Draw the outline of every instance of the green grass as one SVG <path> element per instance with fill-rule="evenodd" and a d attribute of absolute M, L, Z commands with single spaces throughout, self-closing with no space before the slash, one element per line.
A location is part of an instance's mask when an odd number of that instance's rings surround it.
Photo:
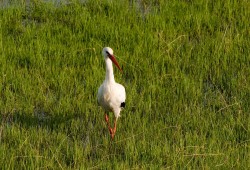
<path fill-rule="evenodd" d="M 112 169 L 218 169 L 250 169 L 250 162 L 250 115 L 250 23 L 250 3 L 246 0 L 211 1 L 207 0 L 179 1 L 135 1 L 131 3 L 124 0 L 117 1 L 113 0 L 98 1 L 50 3 L 33 0 L 28 4 L 19 1 L 0 9 L 0 113 L 0 169 Z M 127 106 L 118 122 L 118 127 L 114 142 L 111 140 L 104 119 L 104 112 L 97 104 L 97 89 L 104 79 L 105 66 L 101 51 L 104 46 L 112 47 L 123 70 L 123 75 L 115 69 L 116 80 L 125 86 L 127 94 Z"/>

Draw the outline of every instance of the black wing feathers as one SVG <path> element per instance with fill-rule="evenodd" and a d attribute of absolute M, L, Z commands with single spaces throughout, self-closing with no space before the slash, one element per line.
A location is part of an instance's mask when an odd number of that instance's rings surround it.
<path fill-rule="evenodd" d="M 122 102 L 120 106 L 120 107 L 125 108 L 125 102 Z"/>

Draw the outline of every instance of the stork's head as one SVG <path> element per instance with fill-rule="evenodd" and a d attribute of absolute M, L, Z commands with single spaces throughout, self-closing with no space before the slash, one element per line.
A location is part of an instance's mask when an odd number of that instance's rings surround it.
<path fill-rule="evenodd" d="M 104 47 L 102 53 L 105 59 L 106 58 L 110 56 L 108 55 L 113 55 L 113 50 L 109 47 Z"/>
<path fill-rule="evenodd" d="M 121 72 L 122 71 L 116 59 L 113 54 L 113 50 L 109 47 L 104 47 L 102 53 L 104 57 L 105 60 L 109 58 L 118 68 Z"/>

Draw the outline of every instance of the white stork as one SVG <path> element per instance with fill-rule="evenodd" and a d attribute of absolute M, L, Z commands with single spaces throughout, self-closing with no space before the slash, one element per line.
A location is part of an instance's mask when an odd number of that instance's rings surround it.
<path fill-rule="evenodd" d="M 122 71 L 118 63 L 113 54 L 113 50 L 109 47 L 105 47 L 102 52 L 106 65 L 106 76 L 104 81 L 98 90 L 98 104 L 102 106 L 105 111 L 105 120 L 109 129 L 110 134 L 112 139 L 113 139 L 116 132 L 117 122 L 118 117 L 120 116 L 120 112 L 125 106 L 125 102 L 126 96 L 125 89 L 122 85 L 115 82 L 113 70 L 112 62 L 117 66 L 120 71 Z M 108 112 L 113 112 L 115 117 L 113 130 L 110 125 L 109 120 L 107 113 L 110 113 Z"/>

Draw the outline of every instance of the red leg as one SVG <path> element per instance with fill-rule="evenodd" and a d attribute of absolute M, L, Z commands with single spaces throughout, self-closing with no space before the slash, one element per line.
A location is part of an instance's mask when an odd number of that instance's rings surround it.
<path fill-rule="evenodd" d="M 117 123 L 117 119 L 115 117 L 114 123 L 113 134 L 112 132 L 111 137 L 113 140 L 116 132 Z"/>
<path fill-rule="evenodd" d="M 107 114 L 105 112 L 105 120 L 109 129 L 110 134 L 112 139 L 114 139 L 115 134 L 116 132 L 117 124 L 117 120 L 115 117 L 114 124 L 114 128 L 113 129 L 110 127 L 109 118 Z"/>
<path fill-rule="evenodd" d="M 107 114 L 105 112 L 105 120 L 109 125 L 109 118 Z"/>
<path fill-rule="evenodd" d="M 110 134 L 111 136 L 113 134 L 113 130 L 110 126 L 109 119 L 108 115 L 105 113 L 105 120 L 107 124 Z"/>

